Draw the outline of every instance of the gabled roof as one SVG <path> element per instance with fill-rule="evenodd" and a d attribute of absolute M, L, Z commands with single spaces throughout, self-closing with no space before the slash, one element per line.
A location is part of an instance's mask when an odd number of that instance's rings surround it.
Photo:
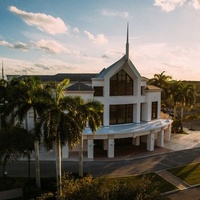
<path fill-rule="evenodd" d="M 88 74 L 84 73 L 58 73 L 60 74 L 56 74 L 53 78 L 54 80 L 59 82 L 66 78 L 69 79 L 71 80 L 69 81 L 80 81 L 78 82 L 82 81 L 84 82 L 85 81 L 91 81 L 91 79 L 96 77 L 97 75 L 97 73 L 86 73 Z"/>
<path fill-rule="evenodd" d="M 145 91 L 151 91 L 149 92 L 153 91 L 151 92 L 156 91 L 161 91 L 162 89 L 158 87 L 151 85 L 147 85 L 145 89 Z"/>
<path fill-rule="evenodd" d="M 104 78 L 104 77 L 111 69 L 115 68 L 116 65 L 120 64 L 120 61 L 122 65 L 125 61 L 126 57 L 127 56 L 123 56 L 122 58 L 107 68 L 105 68 L 95 77 L 98 78 Z"/>
<path fill-rule="evenodd" d="M 90 86 L 87 85 L 81 82 L 77 82 L 79 83 L 76 83 L 66 88 L 68 89 L 65 90 L 70 91 L 94 91 L 94 89 Z"/>

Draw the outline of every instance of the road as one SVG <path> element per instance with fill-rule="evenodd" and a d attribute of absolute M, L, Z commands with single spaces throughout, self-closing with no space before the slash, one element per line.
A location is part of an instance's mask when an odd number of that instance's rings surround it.
<path fill-rule="evenodd" d="M 107 160 L 102 161 L 98 160 L 90 161 L 84 161 L 84 172 L 92 174 L 94 176 L 104 175 L 117 176 L 123 176 L 127 175 L 140 174 L 157 171 L 166 169 L 185 165 L 194 162 L 200 162 L 200 148 L 196 148 L 192 149 L 173 152 L 136 159 L 120 160 L 111 161 Z M 26 177 L 28 173 L 28 163 L 25 161 L 17 161 L 19 162 L 14 162 L 7 166 L 7 170 L 8 176 L 17 176 Z M 41 177 L 51 177 L 55 176 L 55 161 L 40 161 L 41 171 Z M 78 161 L 66 161 L 62 162 L 63 173 L 68 171 L 76 173 L 78 172 Z M 35 162 L 31 161 L 31 176 L 35 176 L 34 167 Z M 0 165 L 0 169 L 2 172 L 2 168 Z"/>

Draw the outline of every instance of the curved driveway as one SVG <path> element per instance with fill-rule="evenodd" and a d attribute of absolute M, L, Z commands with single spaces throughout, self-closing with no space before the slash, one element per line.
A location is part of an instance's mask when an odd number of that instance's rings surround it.
<path fill-rule="evenodd" d="M 156 152 L 151 152 L 148 156 L 139 158 L 122 158 L 114 160 L 110 160 L 108 159 L 104 160 L 84 161 L 84 173 L 90 173 L 94 176 L 103 175 L 122 176 L 126 175 L 139 174 L 157 171 L 175 167 L 185 165 L 194 162 L 200 162 L 200 131 L 193 131 L 185 130 L 189 133 L 188 135 L 180 134 L 172 134 L 171 142 L 165 143 L 164 149 L 165 148 L 171 152 L 154 155 L 152 154 Z M 41 159 L 41 175 L 42 177 L 55 176 L 55 163 L 52 158 L 52 155 L 48 155 L 44 153 L 40 155 Z M 28 172 L 28 165 L 26 161 L 19 161 L 11 164 L 7 166 L 8 176 L 27 176 Z M 63 172 L 70 171 L 76 173 L 78 172 L 78 161 L 63 161 L 62 166 Z M 31 176 L 35 176 L 34 161 L 31 161 Z M 2 171 L 2 166 L 0 166 L 0 170 Z M 1 172 L 0 176 L 2 176 Z"/>

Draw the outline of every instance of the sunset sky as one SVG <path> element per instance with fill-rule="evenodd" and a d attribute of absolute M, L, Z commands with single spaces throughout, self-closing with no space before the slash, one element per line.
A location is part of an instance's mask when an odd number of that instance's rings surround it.
<path fill-rule="evenodd" d="M 104 68 L 108 67 L 122 57 L 125 53 L 126 33 L 127 23 L 129 23 L 129 35 L 130 57 L 133 63 L 141 75 L 151 79 L 155 74 L 165 71 L 166 75 L 170 75 L 177 80 L 200 80 L 200 0 L 0 0 L 0 61 L 4 68 L 5 74 L 37 74 L 44 75 L 62 73 L 98 73 Z"/>

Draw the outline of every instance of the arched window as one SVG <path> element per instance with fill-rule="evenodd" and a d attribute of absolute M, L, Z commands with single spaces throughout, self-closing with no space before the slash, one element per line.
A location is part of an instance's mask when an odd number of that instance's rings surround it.
<path fill-rule="evenodd" d="M 112 77 L 110 79 L 110 96 L 120 96 L 133 95 L 133 79 L 123 70 L 120 71 Z"/>

